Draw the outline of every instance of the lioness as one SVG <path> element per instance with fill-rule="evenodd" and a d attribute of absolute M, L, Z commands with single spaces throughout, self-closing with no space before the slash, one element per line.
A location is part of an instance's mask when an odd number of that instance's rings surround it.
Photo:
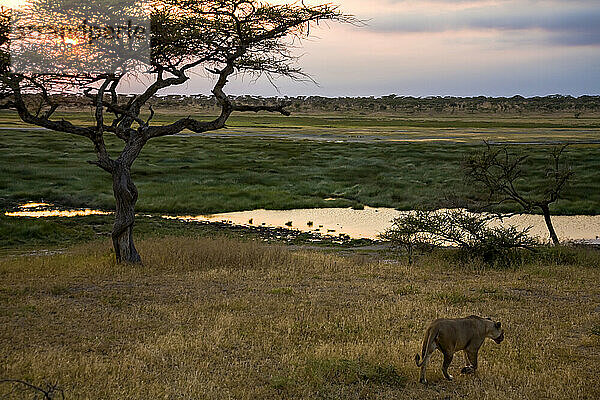
<path fill-rule="evenodd" d="M 444 358 L 442 369 L 445 378 L 449 380 L 453 379 L 447 370 L 452 361 L 455 352 L 463 350 L 467 364 L 460 372 L 464 374 L 474 373 L 477 368 L 478 351 L 486 338 L 490 338 L 499 344 L 504 340 L 504 333 L 500 322 L 495 322 L 491 320 L 472 315 L 466 318 L 456 319 L 438 319 L 432 322 L 426 331 L 422 347 L 422 354 L 414 356 L 417 366 L 421 367 L 420 382 L 426 385 L 426 367 L 432 353 L 438 348 L 443 354 Z"/>

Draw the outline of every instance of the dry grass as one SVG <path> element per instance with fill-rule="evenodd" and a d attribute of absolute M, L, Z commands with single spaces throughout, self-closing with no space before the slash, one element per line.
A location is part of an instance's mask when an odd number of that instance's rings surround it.
<path fill-rule="evenodd" d="M 287 249 L 225 239 L 165 239 L 145 240 L 140 247 L 147 263 L 142 267 L 114 266 L 107 246 L 96 244 L 79 247 L 64 255 L 0 259 L 0 378 L 22 379 L 32 383 L 59 382 L 67 399 L 203 399 L 324 398 L 328 399 L 379 398 L 553 399 L 600 398 L 596 369 L 600 360 L 600 269 L 571 266 L 528 266 L 519 271 L 491 271 L 469 272 L 433 258 L 414 266 L 309 252 L 292 252 Z M 460 360 L 458 356 L 450 370 L 458 379 L 450 384 L 442 379 L 440 354 L 436 354 L 429 372 L 430 386 L 417 384 L 418 371 L 414 361 L 426 323 L 439 316 L 463 316 L 475 313 L 498 318 L 506 328 L 506 341 L 500 345 L 489 342 L 482 348 L 479 373 L 475 376 L 459 376 Z M 9 392 L 11 385 L 0 385 L 0 396 Z M 7 398 L 20 398 L 30 394 L 22 392 Z"/>

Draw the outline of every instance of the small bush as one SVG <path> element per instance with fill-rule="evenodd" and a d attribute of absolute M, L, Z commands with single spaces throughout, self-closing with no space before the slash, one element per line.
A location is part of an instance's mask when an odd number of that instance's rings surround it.
<path fill-rule="evenodd" d="M 464 210 L 442 210 L 438 211 L 417 211 L 394 219 L 392 227 L 379 236 L 385 240 L 389 240 L 393 245 L 403 248 L 407 253 L 411 264 L 413 255 L 417 251 L 429 250 L 438 247 L 455 247 L 460 250 L 456 253 L 458 261 L 463 263 L 479 260 L 490 266 L 507 267 L 522 264 L 524 259 L 524 249 L 531 250 L 539 243 L 528 235 L 528 229 L 520 230 L 512 226 L 506 227 L 491 227 L 490 223 L 498 219 L 497 217 L 470 213 Z"/>
<path fill-rule="evenodd" d="M 409 264 L 412 264 L 414 259 L 415 253 L 422 253 L 430 250 L 433 246 L 429 239 L 429 235 L 421 229 L 420 225 L 409 215 L 394 219 L 392 222 L 392 227 L 387 230 L 383 233 L 379 235 L 380 239 L 391 242 L 393 246 L 404 251 L 407 255 Z"/>

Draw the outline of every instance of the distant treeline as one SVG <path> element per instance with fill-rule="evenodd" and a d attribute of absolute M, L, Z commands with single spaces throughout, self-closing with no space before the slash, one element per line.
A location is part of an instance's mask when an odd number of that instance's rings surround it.
<path fill-rule="evenodd" d="M 248 105 L 271 104 L 282 102 L 290 103 L 288 107 L 293 112 L 348 112 L 371 113 L 424 114 L 438 113 L 445 114 L 463 114 L 476 113 L 499 114 L 539 114 L 552 113 L 569 114 L 576 117 L 600 113 L 600 96 L 585 96 L 577 97 L 558 95 L 525 98 L 521 96 L 506 97 L 416 97 L 390 95 L 381 97 L 342 97 L 334 98 L 315 96 L 282 97 L 232 96 L 235 102 Z M 214 96 L 198 95 L 167 95 L 153 98 L 149 103 L 156 109 L 192 109 L 204 111 L 217 110 L 218 106 Z M 78 108 L 90 106 L 89 100 L 81 96 L 63 96 L 54 99 L 68 108 Z M 126 103 L 131 96 L 122 96 L 120 102 Z"/>

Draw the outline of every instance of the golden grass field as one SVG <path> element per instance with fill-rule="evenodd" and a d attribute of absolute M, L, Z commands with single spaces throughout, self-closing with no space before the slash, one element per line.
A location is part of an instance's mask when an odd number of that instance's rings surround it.
<path fill-rule="evenodd" d="M 13 256 L 0 259 L 0 379 L 20 379 L 35 384 L 58 383 L 67 399 L 569 399 L 600 399 L 597 368 L 600 362 L 600 269 L 593 266 L 532 264 L 510 272 L 451 266 L 442 256 L 424 256 L 412 267 L 400 261 L 365 255 L 344 256 L 324 251 L 298 250 L 233 239 L 164 238 L 141 241 L 139 246 L 146 264 L 136 267 L 115 265 L 107 242 L 98 242 L 73 248 L 64 254 L 45 256 Z M 456 356 L 450 370 L 456 381 L 444 382 L 441 372 L 441 353 L 435 353 L 428 371 L 429 386 L 417 383 L 419 371 L 414 362 L 427 323 L 438 317 L 458 317 L 474 314 L 502 320 L 507 339 L 499 346 L 489 340 L 480 351 L 480 371 L 474 376 L 460 376 L 462 357 Z M 0 387 L 0 398 L 34 398 L 34 393 L 5 382 Z"/>

